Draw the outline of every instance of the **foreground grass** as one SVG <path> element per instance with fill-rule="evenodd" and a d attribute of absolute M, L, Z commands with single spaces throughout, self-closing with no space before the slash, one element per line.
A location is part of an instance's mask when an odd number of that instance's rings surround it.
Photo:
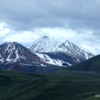
<path fill-rule="evenodd" d="M 42 75 L 25 74 L 9 72 L 0 71 L 0 100 L 100 100 L 100 98 L 96 98 L 95 95 L 100 93 L 100 76 L 99 74 L 91 73 L 76 72 L 72 71 L 65 71 L 59 72 L 52 74 L 42 76 Z"/>

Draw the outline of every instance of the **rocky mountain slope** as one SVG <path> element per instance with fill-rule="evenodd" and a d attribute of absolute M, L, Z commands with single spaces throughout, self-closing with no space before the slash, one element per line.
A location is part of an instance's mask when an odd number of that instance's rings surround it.
<path fill-rule="evenodd" d="M 32 53 L 26 48 L 20 44 L 16 42 L 9 42 L 5 43 L 1 45 L 0 46 L 0 63 L 6 63 L 4 64 L 8 63 L 19 62 L 19 63 L 28 64 L 40 62 L 43 61 L 34 53 Z"/>

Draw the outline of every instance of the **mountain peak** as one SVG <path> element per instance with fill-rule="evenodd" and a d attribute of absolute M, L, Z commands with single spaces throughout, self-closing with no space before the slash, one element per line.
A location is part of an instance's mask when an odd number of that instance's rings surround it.
<path fill-rule="evenodd" d="M 49 37 L 45 35 L 46 36 L 41 37 L 44 38 L 49 38 Z"/>
<path fill-rule="evenodd" d="M 18 62 L 23 61 L 21 62 L 26 63 L 28 61 L 33 62 L 37 60 L 37 58 L 40 62 L 40 58 L 38 58 L 35 54 L 30 52 L 31 51 L 27 49 L 27 48 L 16 42 L 7 42 L 1 45 L 0 46 L 0 63 L 11 62 L 9 63 L 14 62 Z"/>
<path fill-rule="evenodd" d="M 53 52 L 61 42 L 62 41 L 59 41 L 53 38 L 53 37 L 44 36 L 40 38 L 31 45 L 28 47 L 28 48 L 34 52 L 47 52 L 52 51 Z"/>
<path fill-rule="evenodd" d="M 8 45 L 11 44 L 20 44 L 17 42 L 7 42 L 3 43 Z"/>

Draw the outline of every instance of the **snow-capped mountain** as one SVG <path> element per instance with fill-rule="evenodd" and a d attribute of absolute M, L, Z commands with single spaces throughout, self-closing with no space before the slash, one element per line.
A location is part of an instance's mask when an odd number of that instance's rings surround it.
<path fill-rule="evenodd" d="M 67 40 L 66 41 L 59 45 L 57 49 L 54 51 L 63 51 L 67 53 L 69 55 L 73 57 L 78 57 L 76 58 L 81 57 L 82 57 L 86 59 L 86 60 L 94 56 L 93 54 L 83 49 L 80 48 L 82 47 L 79 47 L 71 42 Z"/>
<path fill-rule="evenodd" d="M 54 38 L 46 36 L 45 36 L 41 37 L 41 38 L 37 40 L 28 47 L 32 52 L 51 52 L 55 51 L 62 42 L 54 39 Z"/>
<path fill-rule="evenodd" d="M 65 65 L 67 66 L 71 66 L 86 60 L 94 56 L 93 54 L 87 51 L 82 49 L 74 44 L 67 40 L 64 41 L 55 39 L 47 36 L 43 36 L 43 37 L 34 42 L 33 44 L 28 47 L 32 52 L 36 52 L 36 53 L 39 57 L 43 59 L 43 61 L 47 63 L 56 65 L 61 66 Z"/>
<path fill-rule="evenodd" d="M 6 64 L 7 63 L 14 63 L 15 62 L 25 64 L 30 64 L 39 62 L 43 61 L 35 54 L 30 52 L 30 50 L 29 50 L 20 44 L 16 42 L 7 42 L 1 45 L 0 46 L 0 63 L 4 64 L 2 63 Z"/>

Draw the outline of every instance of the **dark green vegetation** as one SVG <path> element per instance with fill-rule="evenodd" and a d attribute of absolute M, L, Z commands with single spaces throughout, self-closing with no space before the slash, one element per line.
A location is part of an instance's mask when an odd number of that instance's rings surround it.
<path fill-rule="evenodd" d="M 9 72 L 4 71 L 0 71 L 0 100 L 100 100 L 100 98 L 96 98 L 95 95 L 100 93 L 100 75 L 95 73 L 90 72 L 86 73 L 86 72 L 71 71 L 67 70 L 68 71 L 62 71 L 46 75 L 41 75 L 25 74 Z"/>
<path fill-rule="evenodd" d="M 73 70 L 82 71 L 86 71 L 84 72 L 88 71 L 100 73 L 100 55 L 97 56 L 92 58 L 76 66 L 73 66 L 69 69 Z"/>

